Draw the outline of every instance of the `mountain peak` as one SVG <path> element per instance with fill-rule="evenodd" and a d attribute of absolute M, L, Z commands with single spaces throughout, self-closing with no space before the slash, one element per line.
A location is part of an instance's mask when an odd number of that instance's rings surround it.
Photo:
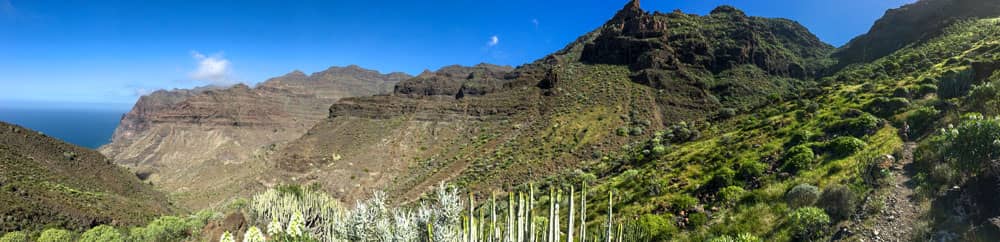
<path fill-rule="evenodd" d="M 744 12 L 730 5 L 721 5 L 713 9 L 710 13 L 710 15 L 731 14 L 737 15 L 740 16 L 746 16 Z"/>
<path fill-rule="evenodd" d="M 622 9 L 618 11 L 612 19 L 612 22 L 623 21 L 645 15 L 645 11 L 641 8 L 639 0 L 632 0 L 625 5 Z"/>

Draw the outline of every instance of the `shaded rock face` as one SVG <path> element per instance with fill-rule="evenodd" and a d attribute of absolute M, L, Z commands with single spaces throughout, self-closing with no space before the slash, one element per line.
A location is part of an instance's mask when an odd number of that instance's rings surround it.
<path fill-rule="evenodd" d="M 503 87 L 508 82 L 504 76 L 514 68 L 507 66 L 501 66 L 483 63 L 470 67 L 460 66 L 456 65 L 444 67 L 437 71 L 433 72 L 426 71 L 420 75 L 411 79 L 403 81 L 395 86 L 394 93 L 398 95 L 415 96 L 444 96 L 463 97 L 467 95 L 471 95 L 475 96 L 497 91 Z"/>
<path fill-rule="evenodd" d="M 366 96 L 390 93 L 395 84 L 412 76 L 400 73 L 384 74 L 354 66 L 332 68 L 309 75 L 297 71 L 262 82 L 255 87 L 240 84 L 226 88 L 213 88 L 189 90 L 159 91 L 141 98 L 129 113 L 125 114 L 110 143 L 99 149 L 117 162 L 134 169 L 152 182 L 172 192 L 193 191 L 192 195 L 202 192 L 211 193 L 202 186 L 212 186 L 216 179 L 228 179 L 237 176 L 248 175 L 258 169 L 250 165 L 223 169 L 236 164 L 258 163 L 269 149 L 300 136 L 317 122 L 327 117 L 330 105 L 343 97 Z M 205 205 L 194 201 L 191 206 L 200 207 Z M 221 202 L 205 198 L 204 202 Z M 212 172 L 227 171 L 218 176 Z"/>
<path fill-rule="evenodd" d="M 600 36 L 586 45 L 582 52 L 581 61 L 588 63 L 627 65 L 636 72 L 634 77 L 637 82 L 659 88 L 664 87 L 668 78 L 699 78 L 687 76 L 685 69 L 706 70 L 716 74 L 741 65 L 753 65 L 772 75 L 801 79 L 816 75 L 821 68 L 808 66 L 809 60 L 822 58 L 831 51 L 832 47 L 822 42 L 801 25 L 790 20 L 749 17 L 739 10 L 729 6 L 723 6 L 713 10 L 709 16 L 690 15 L 676 12 L 668 14 L 649 14 L 640 9 L 636 0 L 628 4 L 600 29 Z"/>
<path fill-rule="evenodd" d="M 833 57 L 839 60 L 837 68 L 843 67 L 853 63 L 865 62 L 875 60 L 902 48 L 911 43 L 919 42 L 938 35 L 948 26 L 963 19 L 982 18 L 1000 16 L 1000 1 L 990 0 L 921 0 L 914 3 L 886 11 L 883 17 L 876 21 L 867 33 L 853 39 L 834 53 Z"/>

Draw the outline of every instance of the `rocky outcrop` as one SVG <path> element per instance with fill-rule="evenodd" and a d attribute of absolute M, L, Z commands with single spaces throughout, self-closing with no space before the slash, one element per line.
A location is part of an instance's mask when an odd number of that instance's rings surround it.
<path fill-rule="evenodd" d="M 455 65 L 443 67 L 439 70 L 434 72 L 426 71 L 414 78 L 400 82 L 394 89 L 394 93 L 398 95 L 413 96 L 450 96 L 460 98 L 469 95 L 477 96 L 496 91 L 502 88 L 507 83 L 503 77 L 514 68 L 507 66 L 501 66 L 483 63 L 475 66 L 469 67 Z"/>
<path fill-rule="evenodd" d="M 865 34 L 852 39 L 849 43 L 839 49 L 833 56 L 840 61 L 836 69 L 855 63 L 871 61 L 880 58 L 904 47 L 909 44 L 919 42 L 940 35 L 942 30 L 952 24 L 964 19 L 981 18 L 1000 16 L 1000 1 L 990 0 L 922 0 L 899 8 L 887 10 L 883 17 L 876 21 L 869 31 Z"/>
<path fill-rule="evenodd" d="M 705 17 L 676 12 L 668 14 L 644 12 L 635 0 L 628 4 L 600 29 L 600 35 L 584 47 L 580 61 L 594 63 L 628 65 L 633 69 L 637 81 L 654 86 L 663 86 L 665 80 L 659 77 L 683 77 L 687 75 L 655 73 L 660 72 L 687 72 L 683 69 L 702 69 L 717 73 L 743 65 L 754 65 L 772 75 L 795 78 L 815 77 L 821 68 L 808 65 L 814 59 L 822 58 L 831 51 L 832 47 L 822 42 L 801 25 L 790 20 L 749 17 L 739 10 L 730 6 L 718 7 Z"/>
<path fill-rule="evenodd" d="M 257 170 L 250 165 L 235 168 L 234 164 L 248 164 L 259 163 L 269 149 L 300 136 L 317 122 L 327 117 L 329 106 L 341 98 L 391 93 L 394 84 L 412 77 L 401 73 L 384 74 L 354 66 L 332 68 L 309 75 L 297 71 L 262 82 L 255 87 L 239 84 L 226 88 L 213 88 L 189 90 L 159 91 L 141 98 L 133 109 L 124 116 L 110 143 L 99 150 L 121 164 L 127 165 L 170 192 L 192 191 L 194 195 L 213 192 L 208 187 L 217 187 L 215 183 L 226 183 L 215 179 L 231 179 L 211 173 L 218 170 L 227 170 L 231 176 L 248 176 Z M 203 202 L 223 202 L 196 196 L 189 205 L 196 207 L 204 206 Z"/>

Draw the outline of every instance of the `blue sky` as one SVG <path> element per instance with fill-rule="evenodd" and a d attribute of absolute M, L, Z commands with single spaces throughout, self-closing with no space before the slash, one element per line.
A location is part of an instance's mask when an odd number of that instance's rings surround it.
<path fill-rule="evenodd" d="M 140 1 L 0 0 L 0 87 L 0 107 L 83 106 L 127 109 L 139 95 L 156 89 L 187 88 L 215 83 L 255 83 L 296 70 L 312 73 L 334 66 L 354 64 L 384 72 L 401 71 L 413 74 L 451 64 L 469 65 L 484 62 L 516 66 L 536 59 L 561 48 L 579 36 L 598 27 L 625 4 L 625 0 L 570 0 L 384 1 L 374 0 L 352 1 L 218 1 L 152 0 Z M 645 0 L 642 4 L 647 11 L 667 12 L 677 9 L 690 13 L 705 14 L 720 4 L 733 5 L 754 16 L 781 17 L 799 21 L 824 41 L 837 46 L 866 31 L 884 11 L 915 0 Z"/>

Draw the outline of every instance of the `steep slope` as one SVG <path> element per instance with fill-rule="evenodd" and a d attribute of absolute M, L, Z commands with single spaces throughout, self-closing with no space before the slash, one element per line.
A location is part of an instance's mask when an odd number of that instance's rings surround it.
<path fill-rule="evenodd" d="M 309 75 L 296 71 L 283 76 L 270 79 L 253 88 L 240 84 L 227 88 L 191 90 L 160 91 L 141 98 L 133 109 L 124 116 L 110 144 L 100 148 L 101 152 L 112 158 L 115 162 L 131 167 L 144 178 L 182 198 L 184 205 L 220 202 L 217 197 L 207 197 L 202 194 L 220 194 L 217 189 L 227 191 L 223 196 L 228 197 L 237 191 L 248 190 L 245 186 L 226 182 L 262 171 L 258 161 L 276 146 L 300 136 L 310 127 L 326 116 L 328 106 L 343 97 L 376 95 L 390 92 L 395 83 L 410 77 L 400 73 L 384 74 L 354 66 L 333 68 Z"/>
<path fill-rule="evenodd" d="M 578 172 L 549 176 L 535 187 L 562 187 L 583 181 L 591 181 L 589 203 L 607 203 L 609 191 L 615 194 L 615 215 L 625 219 L 639 217 L 638 226 L 657 229 L 660 240 L 703 241 L 721 236 L 754 235 L 770 241 L 996 241 L 1000 232 L 996 192 L 1000 175 L 989 167 L 996 167 L 996 159 L 984 161 L 975 172 L 962 174 L 956 163 L 964 162 L 946 156 L 962 146 L 947 145 L 950 136 L 963 134 L 954 128 L 967 112 L 978 112 L 990 116 L 1000 114 L 999 92 L 996 87 L 1000 82 L 1000 18 L 974 18 L 951 23 L 936 33 L 927 33 L 873 60 L 858 62 L 822 78 L 815 92 L 771 104 L 748 113 L 714 121 L 712 125 L 697 127 L 701 138 L 680 142 L 672 139 L 680 129 L 670 127 L 615 151 L 606 153 L 601 161 L 589 163 Z M 986 138 L 964 144 L 971 149 L 985 147 L 978 154 L 995 154 L 1000 129 L 981 121 Z M 811 227 L 802 223 L 819 217 L 796 213 L 800 207 L 816 207 L 830 220 Z M 888 13 L 886 19 L 918 15 L 927 0 Z M 896 30 L 887 28 L 869 35 L 886 37 Z M 988 7 L 996 1 L 975 1 L 979 7 Z M 814 189 L 813 202 L 801 192 Z M 592 224 L 599 226 L 606 221 L 598 217 Z M 953 16 L 964 16 L 969 12 L 957 12 Z"/>
<path fill-rule="evenodd" d="M 632 1 L 603 26 L 571 43 L 565 49 L 534 62 L 506 71 L 482 65 L 474 67 L 450 67 L 401 82 L 393 95 L 342 99 L 330 108 L 330 117 L 270 157 L 270 161 L 284 175 L 260 177 L 259 182 L 266 184 L 286 182 L 317 182 L 339 197 L 349 201 L 369 194 L 372 189 L 387 189 L 391 197 L 402 202 L 411 201 L 441 181 L 455 182 L 476 191 L 508 188 L 524 182 L 579 168 L 584 162 L 600 159 L 603 152 L 614 150 L 655 130 L 683 122 L 702 123 L 722 113 L 750 110 L 809 89 L 826 55 L 833 50 L 794 21 L 749 17 L 731 7 L 720 7 L 707 17 L 681 13 L 647 13 L 640 8 L 638 1 Z M 465 93 L 458 91 L 480 83 L 491 87 L 488 92 Z"/>
<path fill-rule="evenodd" d="M 99 224 L 111 224 L 125 226 L 142 224 L 157 216 L 171 211 L 165 196 L 142 182 L 126 169 L 116 165 L 98 152 L 75 146 L 22 127 L 0 122 L 0 233 L 22 230 L 39 230 L 45 227 L 56 226 L 76 230 L 84 230 Z"/>
<path fill-rule="evenodd" d="M 915 3 L 906 5 L 896 9 L 887 10 L 884 16 L 877 21 L 866 34 L 856 37 L 832 55 L 839 60 L 838 66 L 842 67 L 855 63 L 860 63 L 872 61 L 892 53 L 910 44 L 918 44 L 941 34 L 945 28 L 965 19 L 973 19 L 1000 16 L 1000 2 L 987 0 L 920 0 Z"/>

